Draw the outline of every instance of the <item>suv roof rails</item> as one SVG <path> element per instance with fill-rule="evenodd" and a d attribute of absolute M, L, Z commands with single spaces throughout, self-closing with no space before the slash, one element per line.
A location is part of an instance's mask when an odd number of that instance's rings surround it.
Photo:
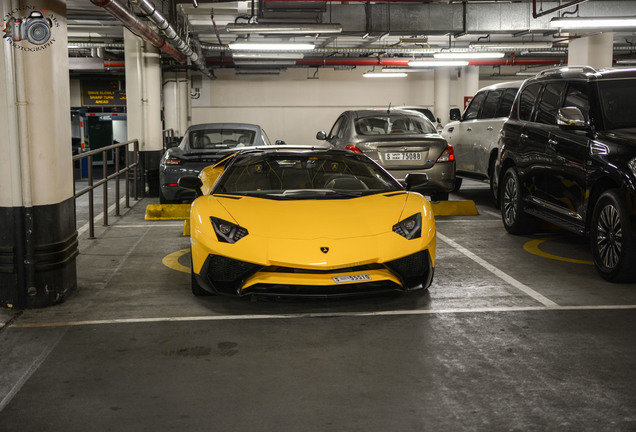
<path fill-rule="evenodd" d="M 546 69 L 538 73 L 537 77 L 550 75 L 551 74 L 570 72 L 577 73 L 575 72 L 584 73 L 598 73 L 597 70 L 590 66 L 562 66 L 560 67 Z"/>

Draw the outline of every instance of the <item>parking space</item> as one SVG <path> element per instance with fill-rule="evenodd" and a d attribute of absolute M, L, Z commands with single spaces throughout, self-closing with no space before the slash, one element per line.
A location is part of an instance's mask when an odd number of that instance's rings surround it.
<path fill-rule="evenodd" d="M 182 235 L 182 221 L 144 221 L 145 206 L 155 202 L 145 198 L 106 227 L 97 227 L 97 239 L 81 237 L 78 261 L 79 290 L 61 305 L 7 316 L 0 337 L 0 390 L 0 429 L 4 431 L 213 430 L 251 431 L 344 430 L 634 430 L 636 423 L 636 394 L 633 390 L 636 352 L 636 285 L 607 283 L 596 275 L 586 243 L 563 232 L 548 231 L 531 236 L 511 236 L 504 231 L 498 211 L 490 201 L 486 184 L 468 181 L 451 199 L 475 199 L 480 215 L 438 217 L 438 246 L 434 281 L 428 293 L 394 294 L 344 299 L 243 299 L 224 297 L 194 297 L 190 292 L 188 238 Z"/>

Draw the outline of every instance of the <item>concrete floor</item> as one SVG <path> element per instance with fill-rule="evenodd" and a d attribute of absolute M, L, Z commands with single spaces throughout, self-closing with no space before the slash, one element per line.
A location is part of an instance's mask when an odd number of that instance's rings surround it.
<path fill-rule="evenodd" d="M 188 267 L 188 238 L 182 236 L 182 222 L 144 221 L 145 206 L 157 200 L 143 199 L 121 217 L 110 216 L 111 227 L 96 227 L 96 239 L 90 241 L 82 230 L 78 262 L 79 290 L 64 303 L 47 309 L 18 312 L 0 309 L 0 431 L 331 431 L 549 431 L 636 431 L 636 284 L 609 285 L 596 275 L 585 242 L 567 234 L 553 232 L 518 237 L 507 235 L 482 183 L 468 182 L 452 199 L 475 199 L 480 216 L 438 217 L 438 250 L 434 283 L 427 294 L 377 296 L 351 299 L 254 301 L 223 297 L 196 298 L 190 294 Z"/>

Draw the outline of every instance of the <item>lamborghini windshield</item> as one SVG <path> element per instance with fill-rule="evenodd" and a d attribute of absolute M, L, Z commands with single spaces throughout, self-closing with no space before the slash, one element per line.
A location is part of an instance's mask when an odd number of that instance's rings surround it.
<path fill-rule="evenodd" d="M 213 193 L 222 193 L 240 195 L 258 196 L 274 199 L 317 199 L 348 198 L 394 191 L 403 191 L 402 186 L 384 170 L 369 159 L 347 152 L 337 152 L 275 153 L 264 153 L 240 155 L 226 170 L 215 186 Z"/>

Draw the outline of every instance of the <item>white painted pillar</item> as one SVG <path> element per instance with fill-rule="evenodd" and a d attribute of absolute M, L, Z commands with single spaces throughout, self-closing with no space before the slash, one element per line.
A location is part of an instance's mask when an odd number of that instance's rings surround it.
<path fill-rule="evenodd" d="M 148 188 L 146 192 L 150 196 L 158 196 L 159 187 L 158 182 L 158 167 L 163 147 L 162 134 L 164 128 L 161 119 L 161 72 L 159 51 L 149 43 L 144 41 L 126 29 L 124 29 L 124 43 L 126 70 L 126 87 L 128 140 L 139 139 L 140 155 L 146 184 Z"/>
<path fill-rule="evenodd" d="M 74 211 L 69 82 L 66 13 L 66 2 L 53 0 L 12 0 L 0 2 L 0 14 L 5 22 L 28 22 L 33 30 L 27 37 L 15 31 L 0 41 L 0 127 L 4 132 L 0 162 L 0 227 L 0 304 L 11 307 L 42 307 L 62 301 L 77 285 L 75 262 L 77 251 L 77 236 Z"/>
<path fill-rule="evenodd" d="M 190 87 L 186 72 L 174 72 L 165 74 L 163 84 L 163 107 L 166 130 L 172 129 L 177 137 L 182 137 L 188 126 L 188 120 L 190 116 L 189 107 L 189 92 Z"/>
<path fill-rule="evenodd" d="M 590 66 L 596 68 L 611 67 L 613 58 L 613 32 L 602 33 L 571 40 L 569 44 L 568 57 L 568 64 L 572 66 Z"/>
<path fill-rule="evenodd" d="M 479 84 L 479 66 L 466 66 L 461 68 L 460 88 L 461 90 L 458 95 L 457 106 L 463 112 L 466 108 L 471 98 L 476 94 L 480 87 Z"/>
<path fill-rule="evenodd" d="M 449 122 L 450 98 L 450 74 L 453 69 L 448 67 L 435 68 L 434 100 L 435 107 L 434 111 L 436 116 L 441 120 L 441 124 L 444 125 Z"/>

